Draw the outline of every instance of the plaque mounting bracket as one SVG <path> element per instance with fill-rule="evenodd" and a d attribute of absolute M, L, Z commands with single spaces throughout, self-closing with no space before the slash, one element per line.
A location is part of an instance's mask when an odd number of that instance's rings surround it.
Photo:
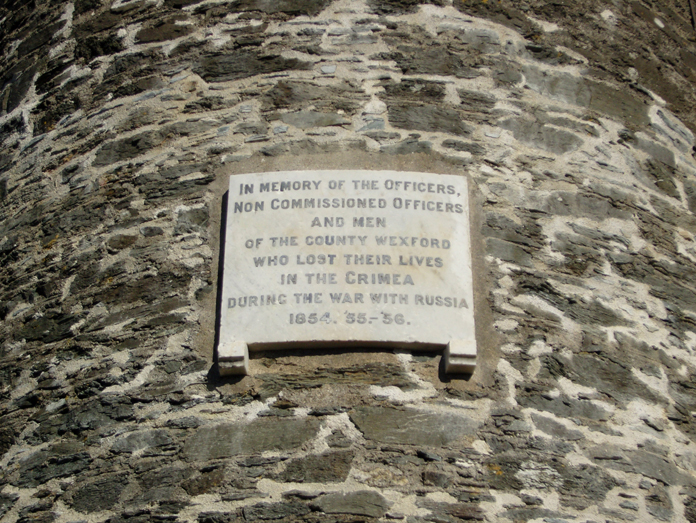
<path fill-rule="evenodd" d="M 231 341 L 221 344 L 218 348 L 218 360 L 219 372 L 221 376 L 244 375 L 249 375 L 249 354 L 248 345 L 242 341 Z"/>
<path fill-rule="evenodd" d="M 470 339 L 466 340 L 451 340 L 447 346 L 443 355 L 446 374 L 469 374 L 474 372 L 476 365 L 476 357 L 477 349 L 475 339 Z"/>

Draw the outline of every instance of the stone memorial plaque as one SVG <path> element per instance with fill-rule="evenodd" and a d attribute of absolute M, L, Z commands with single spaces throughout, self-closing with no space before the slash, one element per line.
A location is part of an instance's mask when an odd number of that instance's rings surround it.
<path fill-rule="evenodd" d="M 476 355 L 467 181 L 465 177 L 412 172 L 339 170 L 278 172 L 235 175 L 230 177 L 224 257 L 220 334 L 218 358 L 222 374 L 248 373 L 248 349 L 326 346 L 346 344 L 445 349 L 446 372 L 473 372 Z"/>

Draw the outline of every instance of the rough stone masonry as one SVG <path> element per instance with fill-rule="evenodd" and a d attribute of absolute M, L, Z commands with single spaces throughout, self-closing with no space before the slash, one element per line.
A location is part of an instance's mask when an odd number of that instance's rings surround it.
<path fill-rule="evenodd" d="M 0 10 L 0 517 L 7 522 L 387 522 L 696 522 L 696 162 L 693 155 L 696 124 L 696 38 L 687 0 L 74 0 L 1 0 Z M 305 354 L 300 350 L 255 355 L 244 379 L 220 379 L 213 361 L 223 198 L 229 174 L 309 168 L 392 169 L 468 176 L 471 187 L 480 364 L 471 378 L 449 379 L 440 371 L 438 355 L 362 349 Z"/>

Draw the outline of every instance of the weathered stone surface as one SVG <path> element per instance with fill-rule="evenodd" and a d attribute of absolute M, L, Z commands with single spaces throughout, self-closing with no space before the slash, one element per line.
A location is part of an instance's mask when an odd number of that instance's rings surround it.
<path fill-rule="evenodd" d="M 83 58 L 88 62 L 97 57 L 117 53 L 125 49 L 121 41 L 114 35 L 110 35 L 105 37 L 88 37 L 80 40 L 75 51 L 77 57 Z"/>
<path fill-rule="evenodd" d="M 19 495 L 14 493 L 10 494 L 6 493 L 2 493 L 0 496 L 0 517 L 4 516 L 12 507 L 19 497 Z"/>
<path fill-rule="evenodd" d="M 119 234 L 111 237 L 107 242 L 107 247 L 110 251 L 115 252 L 131 246 L 137 241 L 138 237 L 134 235 L 129 235 Z"/>
<path fill-rule="evenodd" d="M 568 514 L 543 508 L 511 508 L 502 515 L 507 519 L 514 521 L 519 520 L 528 520 L 541 519 L 556 523 L 556 522 L 567 521 Z"/>
<path fill-rule="evenodd" d="M 459 89 L 457 92 L 461 101 L 462 108 L 469 113 L 491 114 L 496 102 L 495 97 L 482 92 L 465 89 Z"/>
<path fill-rule="evenodd" d="M 331 452 L 318 455 L 310 455 L 304 458 L 288 462 L 284 471 L 281 475 L 282 480 L 288 482 L 293 482 L 328 483 L 345 481 L 349 473 L 354 456 L 353 451 L 342 451 L 338 452 Z"/>
<path fill-rule="evenodd" d="M 122 19 L 120 16 L 107 10 L 97 15 L 91 17 L 87 17 L 84 22 L 74 27 L 74 34 L 81 39 L 87 36 L 96 34 L 106 30 L 114 28 Z"/>
<path fill-rule="evenodd" d="M 36 66 L 28 64 L 21 64 L 27 68 L 16 68 L 7 72 L 0 81 L 4 95 L 0 107 L 4 112 L 8 113 L 16 109 L 20 104 L 28 92 L 31 86 L 31 82 L 37 70 Z"/>
<path fill-rule="evenodd" d="M 563 154 L 576 150 L 582 145 L 583 141 L 576 134 L 546 125 L 541 125 L 537 122 L 520 119 L 513 119 L 500 122 L 501 127 L 511 130 L 516 139 L 526 144 L 557 154 Z"/>
<path fill-rule="evenodd" d="M 98 150 L 93 166 L 105 166 L 110 164 L 135 158 L 161 145 L 172 136 L 187 136 L 205 132 L 217 126 L 218 122 L 211 120 L 204 120 L 194 119 L 187 122 L 176 123 L 164 127 L 160 130 L 146 131 L 124 139 L 107 142 Z"/>
<path fill-rule="evenodd" d="M 472 129 L 469 125 L 464 122 L 462 117 L 456 110 L 437 105 L 425 105 L 405 104 L 403 105 L 391 105 L 388 112 L 389 122 L 395 127 L 405 129 L 433 132 L 437 132 L 450 133 L 459 136 L 466 136 L 470 134 Z"/>
<path fill-rule="evenodd" d="M 189 479 L 183 482 L 182 486 L 190 496 L 196 496 L 214 491 L 224 484 L 226 480 L 224 470 L 220 468 L 216 468 L 212 470 L 205 470 L 198 476 Z"/>
<path fill-rule="evenodd" d="M 41 341 L 45 343 L 51 343 L 65 339 L 72 335 L 71 326 L 79 320 L 79 317 L 54 311 L 50 311 L 44 316 L 27 322 L 17 333 L 19 338 L 32 341 Z"/>
<path fill-rule="evenodd" d="M 332 113 L 324 113 L 312 111 L 301 111 L 303 112 L 283 114 L 280 119 L 285 123 L 292 125 L 301 129 L 306 129 L 316 127 L 338 126 L 350 124 L 351 122 L 338 114 Z"/>
<path fill-rule="evenodd" d="M 357 492 L 339 493 L 332 493 L 321 496 L 312 502 L 312 507 L 317 510 L 330 514 L 347 514 L 377 518 L 383 516 L 389 507 L 389 504 L 383 496 L 373 491 L 355 491 Z"/>
<path fill-rule="evenodd" d="M 394 60 L 404 75 L 416 75 L 421 74 L 425 75 L 452 76 L 459 78 L 471 79 L 480 76 L 480 72 L 476 69 L 477 61 L 466 56 L 452 51 L 446 47 L 430 41 L 428 45 L 421 46 L 403 45 L 398 45 L 398 51 L 388 55 L 377 55 L 381 57 Z"/>
<path fill-rule="evenodd" d="M 470 142 L 465 142 L 458 140 L 451 139 L 447 139 L 442 142 L 442 146 L 446 148 L 453 149 L 460 152 L 468 152 L 475 155 L 480 155 L 485 153 L 485 147 L 479 144 Z"/>
<path fill-rule="evenodd" d="M 593 457 L 596 462 L 605 464 L 609 468 L 631 472 L 639 473 L 647 477 L 658 480 L 667 485 L 696 485 L 696 481 L 691 475 L 687 474 L 663 457 L 645 450 L 626 451 L 606 449 L 595 449 Z"/>
<path fill-rule="evenodd" d="M 446 488 L 451 485 L 452 479 L 446 474 L 434 470 L 431 470 L 423 472 L 422 477 L 423 484 L 427 486 L 434 486 L 442 488 Z"/>
<path fill-rule="evenodd" d="M 144 43 L 165 41 L 185 36 L 191 32 L 194 28 L 187 26 L 177 25 L 175 21 L 163 21 L 151 27 L 141 29 L 136 35 L 136 40 Z"/>
<path fill-rule="evenodd" d="M 76 13 L 81 14 L 97 8 L 101 6 L 100 0 L 77 0 L 75 3 L 75 9 Z"/>
<path fill-rule="evenodd" d="M 170 445 L 173 441 L 171 437 L 166 430 L 153 430 L 149 431 L 137 431 L 116 439 L 111 448 L 112 451 L 118 453 L 131 453 L 149 448 Z"/>
<path fill-rule="evenodd" d="M 221 123 L 219 121 L 212 119 L 193 118 L 188 120 L 179 122 L 166 126 L 163 130 L 165 135 L 171 139 L 171 135 L 178 136 L 190 136 L 202 133 L 218 127 Z"/>
<path fill-rule="evenodd" d="M 242 0 L 235 8 L 245 11 L 261 11 L 269 14 L 282 13 L 294 16 L 306 15 L 315 16 L 321 12 L 329 3 L 329 0 L 310 0 L 306 1 L 300 0 L 281 0 L 269 3 L 263 0 Z"/>
<path fill-rule="evenodd" d="M 652 140 L 643 137 L 639 137 L 635 139 L 634 145 L 638 148 L 652 156 L 656 160 L 672 168 L 676 167 L 676 159 L 673 151 Z"/>
<path fill-rule="evenodd" d="M 597 112 L 621 119 L 632 126 L 639 127 L 647 124 L 647 105 L 631 94 L 617 98 L 617 91 L 613 88 L 602 83 L 589 81 L 563 73 L 547 74 L 535 67 L 528 66 L 522 69 L 529 87 L 542 94 L 558 100 L 588 108 Z"/>
<path fill-rule="evenodd" d="M 531 254 L 523 247 L 514 243 L 495 238 L 490 238 L 486 240 L 488 250 L 491 255 L 505 261 L 517 264 L 524 267 L 533 267 L 533 260 Z"/>
<path fill-rule="evenodd" d="M 205 232 L 209 219 L 209 212 L 207 207 L 203 207 L 199 208 L 189 209 L 177 213 L 177 222 L 174 230 L 174 234 L 189 234 L 195 232 Z"/>
<path fill-rule="evenodd" d="M 248 424 L 225 424 L 201 427 L 187 440 L 182 452 L 188 461 L 200 461 L 273 450 L 291 450 L 301 445 L 316 434 L 319 424 L 315 418 L 295 419 L 285 419 L 260 419 Z"/>
<path fill-rule="evenodd" d="M 562 396 L 556 397 L 548 394 L 544 394 L 541 390 L 532 386 L 522 388 L 518 397 L 518 401 L 521 406 L 535 408 L 543 411 L 550 412 L 560 417 L 586 418 L 591 420 L 606 421 L 612 416 L 610 410 L 587 399 L 575 399 Z"/>
<path fill-rule="evenodd" d="M 577 310 L 571 307 L 573 302 L 572 298 L 563 295 L 556 290 L 552 283 L 544 280 L 541 276 L 527 272 L 520 272 L 518 282 L 520 289 L 533 295 L 540 297 L 568 315 L 574 320 L 588 325 L 595 324 L 607 326 L 612 325 L 627 325 L 628 321 L 618 316 L 615 312 L 596 301 L 587 303 L 582 310 Z M 578 364 L 586 362 L 585 356 L 577 359 Z M 617 368 L 616 372 L 625 372 L 626 368 L 622 371 Z M 557 356 L 552 357 L 559 361 Z M 589 376 L 587 379 L 593 380 Z"/>
<path fill-rule="evenodd" d="M 564 504 L 572 506 L 573 502 L 581 506 L 586 506 L 597 500 L 604 500 L 608 492 L 621 485 L 621 481 L 614 478 L 611 474 L 607 473 L 600 468 L 587 465 L 581 465 L 577 466 L 570 466 L 566 468 L 559 468 L 559 472 L 563 482 L 560 490 L 563 495 L 566 496 Z"/>
<path fill-rule="evenodd" d="M 9 119 L 0 126 L 0 132 L 2 136 L 6 138 L 16 133 L 23 133 L 26 129 L 26 125 L 23 116 L 16 116 L 16 117 Z M 5 155 L 2 155 L 2 161 L 0 161 L 0 165 L 2 165 L 3 171 L 7 168 L 7 165 L 9 161 L 9 157 Z"/>
<path fill-rule="evenodd" d="M 241 133 L 247 136 L 262 135 L 266 134 L 268 131 L 268 125 L 264 122 L 245 122 L 234 127 L 235 132 Z"/>
<path fill-rule="evenodd" d="M 410 78 L 403 78 L 400 83 L 389 82 L 384 84 L 385 98 L 413 102 L 423 102 L 427 101 L 431 102 L 444 101 L 446 94 L 446 87 L 444 83 Z"/>
<path fill-rule="evenodd" d="M 77 490 L 72 499 L 72 508 L 83 513 L 91 513 L 111 509 L 117 503 L 122 492 L 128 483 L 128 475 L 116 475 L 99 478 L 95 481 L 80 485 Z"/>
<path fill-rule="evenodd" d="M 48 449 L 37 451 L 20 462 L 18 477 L 11 484 L 21 487 L 35 487 L 54 478 L 67 477 L 81 472 L 88 468 L 92 460 L 88 452 L 81 451 L 82 445 L 70 443 L 59 443 Z"/>
<path fill-rule="evenodd" d="M 384 153 L 392 155 L 407 155 L 417 153 L 429 153 L 432 148 L 432 144 L 430 141 L 422 140 L 422 141 L 418 139 L 420 135 L 411 135 L 410 137 L 398 143 L 391 145 L 384 145 L 379 149 Z"/>
<path fill-rule="evenodd" d="M 151 61 L 161 56 L 156 49 L 132 53 L 128 53 L 117 56 L 111 63 L 105 73 L 107 82 L 111 81 L 114 76 L 119 82 L 131 79 L 130 75 L 132 75 L 132 79 L 138 79 L 144 77 L 152 76 L 155 70 L 151 65 Z M 107 83 L 106 87 L 112 86 Z M 115 84 L 120 86 L 120 83 Z"/>
<path fill-rule="evenodd" d="M 466 436 L 473 434 L 478 427 L 479 423 L 467 417 L 448 414 L 438 414 L 410 409 L 400 410 L 390 408 L 370 407 L 363 407 L 356 409 L 350 413 L 351 419 L 366 438 L 385 443 L 432 446 L 446 445 L 456 443 Z"/>
<path fill-rule="evenodd" d="M 11 425 L 0 430 L 0 456 L 4 455 L 12 446 L 15 443 L 17 434 L 15 430 Z M 28 406 L 32 406 L 30 402 Z"/>
<path fill-rule="evenodd" d="M 212 512 L 201 512 L 198 517 L 198 523 L 234 523 L 244 521 L 243 516 L 238 516 L 234 513 Z"/>
<path fill-rule="evenodd" d="M 452 521 L 481 521 L 485 519 L 483 512 L 475 503 L 459 503 L 455 504 L 445 503 L 440 503 L 427 500 L 422 500 L 418 499 L 416 502 L 418 506 L 428 509 L 433 515 L 426 518 L 431 520 Z"/>
<path fill-rule="evenodd" d="M 411 13 L 418 11 L 418 6 L 427 3 L 438 5 L 443 5 L 440 0 L 369 0 L 368 4 L 375 13 L 383 15 L 389 15 Z"/>
<path fill-rule="evenodd" d="M 565 361 L 559 357 L 554 357 L 547 360 L 549 372 L 558 375 L 572 375 L 574 381 L 594 388 L 605 393 L 611 388 L 615 398 L 626 400 L 635 397 L 643 397 L 647 399 L 655 399 L 654 393 L 648 389 L 634 377 L 628 365 L 616 363 L 607 358 L 600 358 L 594 355 L 577 354 L 573 357 L 571 362 Z"/>
<path fill-rule="evenodd" d="M 532 414 L 532 418 L 536 427 L 549 435 L 568 441 L 576 441 L 584 438 L 582 432 L 578 430 L 569 429 L 562 424 L 548 417 Z"/>
<path fill-rule="evenodd" d="M 235 106 L 237 101 L 231 100 L 227 100 L 221 96 L 205 96 L 188 103 L 184 106 L 183 113 L 193 113 L 207 111 L 214 111 Z"/>
<path fill-rule="evenodd" d="M 645 164 L 645 172 L 649 178 L 659 190 L 674 198 L 681 198 L 676 182 L 676 173 L 666 165 L 659 162 L 649 160 Z M 689 194 L 689 190 L 687 188 L 687 195 Z"/>
<path fill-rule="evenodd" d="M 176 8 L 180 9 L 187 6 L 196 4 L 201 2 L 203 0 L 165 0 L 165 4 L 174 8 Z"/>
<path fill-rule="evenodd" d="M 138 483 L 146 491 L 153 491 L 157 489 L 162 489 L 168 487 L 174 487 L 186 480 L 193 474 L 193 470 L 184 466 L 180 463 L 176 462 L 170 466 L 159 468 L 151 469 L 147 466 L 142 469 Z"/>
<path fill-rule="evenodd" d="M 141 228 L 140 227 L 140 232 L 143 236 L 148 238 L 157 236 L 161 235 L 165 232 L 164 231 L 161 227 L 146 226 Z"/>
<path fill-rule="evenodd" d="M 19 45 L 17 49 L 17 52 L 20 57 L 30 53 L 43 46 L 50 41 L 53 36 L 57 32 L 66 24 L 66 20 L 61 20 L 47 26 L 42 27 L 42 31 L 31 32 L 26 37 Z"/>
<path fill-rule="evenodd" d="M 165 138 L 160 131 L 148 131 L 129 138 L 111 142 L 109 142 L 100 148 L 94 161 L 93 165 L 98 166 L 102 166 L 109 165 L 116 162 L 132 159 L 144 153 L 161 144 Z"/>
<path fill-rule="evenodd" d="M 301 517 L 306 515 L 310 512 L 310 508 L 306 504 L 299 502 L 287 502 L 285 503 L 259 503 L 249 507 L 245 507 L 243 511 L 244 517 L 247 521 L 265 520 L 273 520 L 282 519 L 288 517 Z"/>
<path fill-rule="evenodd" d="M 193 70 L 208 82 L 226 82 L 245 78 L 259 74 L 265 74 L 283 71 L 309 69 L 309 64 L 296 59 L 288 59 L 275 55 L 263 55 L 253 51 L 242 50 L 228 54 L 212 55 L 204 57 Z"/>
<path fill-rule="evenodd" d="M 334 85 L 325 86 L 314 82 L 286 80 L 280 80 L 272 88 L 265 92 L 262 98 L 264 109 L 269 110 L 287 109 L 293 111 L 301 111 L 311 104 L 320 112 L 331 112 L 342 111 L 346 114 L 353 114 L 357 111 L 361 104 L 370 99 L 361 87 L 352 82 L 341 81 Z"/>
<path fill-rule="evenodd" d="M 633 127 L 637 128 L 646 125 L 647 121 L 647 104 L 631 95 L 619 95 L 620 91 L 604 84 L 596 83 L 591 83 L 591 99 L 589 105 L 590 109 L 602 114 L 621 119 Z"/>

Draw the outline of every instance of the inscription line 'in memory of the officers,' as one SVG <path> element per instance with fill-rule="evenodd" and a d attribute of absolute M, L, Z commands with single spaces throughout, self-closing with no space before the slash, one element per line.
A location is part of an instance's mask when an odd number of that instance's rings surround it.
<path fill-rule="evenodd" d="M 419 348 L 444 347 L 445 369 L 448 373 L 473 372 L 476 356 L 467 178 L 461 176 L 389 171 L 335 171 L 276 172 L 234 175 L 230 177 L 224 261 L 218 356 L 221 374 L 248 374 L 248 351 L 257 348 L 275 348 L 306 343 L 312 346 L 364 343 Z"/>

